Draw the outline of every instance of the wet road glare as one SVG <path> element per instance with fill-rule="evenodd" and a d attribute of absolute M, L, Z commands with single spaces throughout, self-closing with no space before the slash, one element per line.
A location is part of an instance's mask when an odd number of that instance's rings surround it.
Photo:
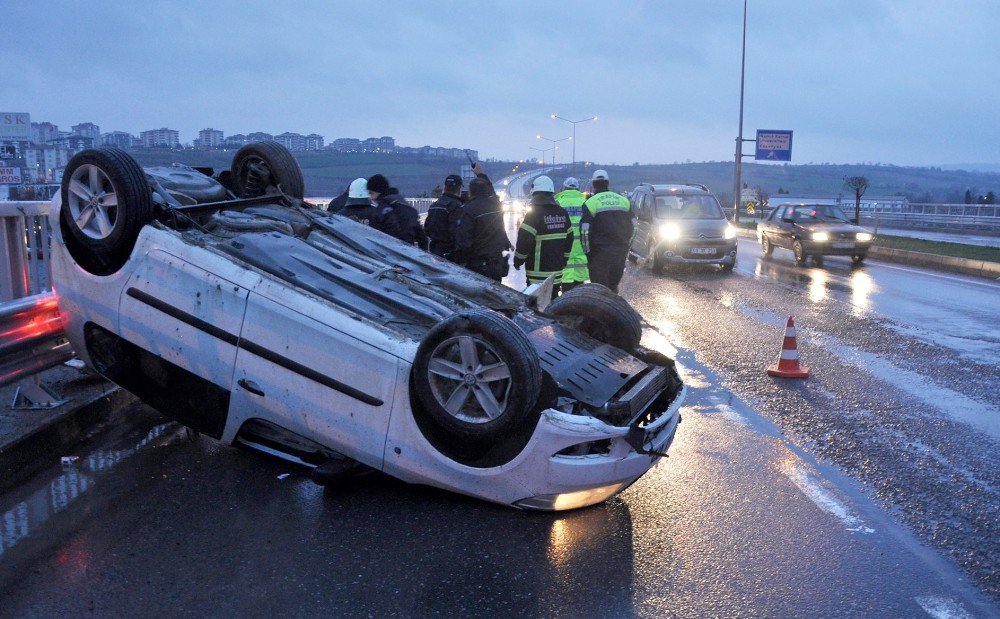
<path fill-rule="evenodd" d="M 829 258 L 824 269 L 796 267 L 788 254 L 761 261 L 756 244 L 742 240 L 737 271 L 728 275 L 694 268 L 660 276 L 630 264 L 620 291 L 656 329 L 647 331 L 644 344 L 675 354 L 691 391 L 670 456 L 629 489 L 604 505 L 563 514 L 521 512 L 371 474 L 343 488 L 321 489 L 301 469 L 202 438 L 191 440 L 182 428 L 137 405 L 130 423 L 80 448 L 75 464 L 53 466 L 0 496 L 0 616 L 181 614 L 246 615 L 663 617 L 742 616 L 884 616 L 985 617 L 1000 614 L 997 436 L 1000 284 L 874 263 L 852 270 L 847 262 Z M 813 371 L 807 382 L 770 379 L 763 370 L 776 359 L 786 316 L 795 315 L 801 358 Z"/>

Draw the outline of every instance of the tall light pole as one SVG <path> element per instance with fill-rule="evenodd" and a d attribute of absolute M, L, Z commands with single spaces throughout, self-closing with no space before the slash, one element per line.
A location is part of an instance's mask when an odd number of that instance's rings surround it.
<path fill-rule="evenodd" d="M 576 125 L 585 122 L 598 120 L 598 116 L 596 116 L 580 120 L 571 120 L 560 116 L 556 114 L 551 114 L 551 119 L 558 119 L 572 124 L 572 136 L 573 148 L 571 173 L 575 178 L 575 155 L 576 133 Z"/>
<path fill-rule="evenodd" d="M 536 139 L 541 140 L 547 141 L 551 143 L 553 151 L 552 160 L 552 166 L 555 167 L 555 150 L 559 150 L 558 149 L 557 143 L 568 140 L 573 140 L 572 136 L 568 136 L 564 138 L 556 139 L 547 138 L 540 135 L 536 135 Z"/>
<path fill-rule="evenodd" d="M 739 113 L 739 126 L 738 135 L 736 139 L 734 193 L 734 212 L 733 221 L 738 223 L 741 192 L 742 153 L 743 133 L 743 119 L 744 97 L 746 40 L 747 0 L 744 0 L 743 25 L 742 53 L 741 62 L 741 79 Z"/>
<path fill-rule="evenodd" d="M 540 162 L 542 166 L 544 166 L 545 158 L 545 154 L 550 150 L 555 150 L 555 147 L 552 147 L 544 149 L 539 148 L 535 147 L 528 147 L 532 150 L 538 151 L 538 152 L 542 153 Z M 554 159 L 554 152 L 553 154 L 553 161 Z"/>

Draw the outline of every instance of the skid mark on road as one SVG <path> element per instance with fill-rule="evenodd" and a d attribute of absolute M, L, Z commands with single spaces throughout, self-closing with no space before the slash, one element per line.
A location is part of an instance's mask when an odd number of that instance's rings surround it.
<path fill-rule="evenodd" d="M 926 613 L 935 619 L 972 619 L 972 615 L 960 604 L 949 598 L 938 596 L 922 596 L 914 599 Z"/>
<path fill-rule="evenodd" d="M 782 473 L 791 480 L 794 485 L 818 507 L 838 519 L 848 531 L 866 534 L 875 533 L 874 529 L 866 526 L 863 520 L 853 513 L 847 505 L 835 496 L 833 492 L 825 488 L 820 480 L 809 472 L 803 465 L 801 461 L 796 458 L 782 464 Z"/>
<path fill-rule="evenodd" d="M 936 383 L 923 375 L 897 367 L 890 362 L 878 356 L 842 342 L 831 336 L 813 336 L 811 340 L 843 361 L 867 372 L 885 381 L 921 401 L 941 411 L 955 420 L 970 426 L 995 440 L 1000 441 L 1000 410 L 988 404 L 980 402 Z"/>

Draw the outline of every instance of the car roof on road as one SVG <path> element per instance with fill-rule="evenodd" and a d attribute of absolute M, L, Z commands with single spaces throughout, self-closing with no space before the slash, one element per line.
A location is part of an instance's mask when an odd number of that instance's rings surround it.
<path fill-rule="evenodd" d="M 709 193 L 708 187 L 696 183 L 678 184 L 661 184 L 641 183 L 639 187 L 648 189 L 655 193 Z"/>

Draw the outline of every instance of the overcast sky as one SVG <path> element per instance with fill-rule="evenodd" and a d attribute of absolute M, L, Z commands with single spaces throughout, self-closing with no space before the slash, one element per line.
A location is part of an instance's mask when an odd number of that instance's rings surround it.
<path fill-rule="evenodd" d="M 405 146 L 438 145 L 477 148 L 483 157 L 524 158 L 538 133 L 554 139 L 568 136 L 571 126 L 549 119 L 551 112 L 575 119 L 599 114 L 599 121 L 578 125 L 577 159 L 612 163 L 730 160 L 737 134 L 742 0 L 661 1 L 487 2 L 247 0 L 186 2 L 0 0 L 2 79 L 0 111 L 29 112 L 33 121 L 51 121 L 63 129 L 90 120 L 106 131 L 173 127 L 189 143 L 201 128 L 214 127 L 228 134 L 256 131 L 318 133 L 326 138 L 392 135 Z M 752 137 L 756 129 L 794 129 L 793 163 L 880 162 L 907 165 L 1000 161 L 1000 2 L 993 0 L 749 0 L 744 136 Z M 569 161 L 571 147 L 564 141 L 557 160 Z"/>

